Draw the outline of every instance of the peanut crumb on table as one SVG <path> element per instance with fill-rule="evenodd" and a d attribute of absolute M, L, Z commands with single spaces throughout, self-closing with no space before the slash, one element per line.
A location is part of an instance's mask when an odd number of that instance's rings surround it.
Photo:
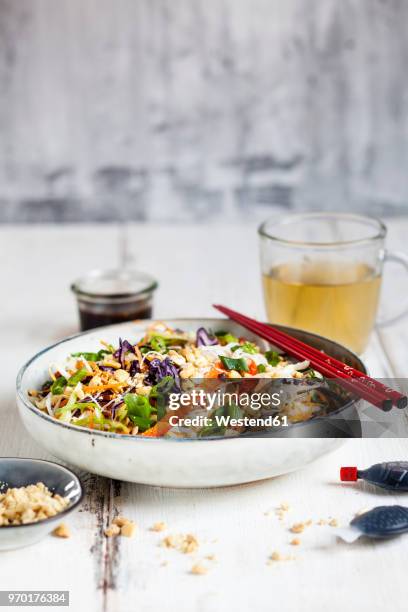
<path fill-rule="evenodd" d="M 106 537 L 114 537 L 120 535 L 127 537 L 133 537 L 135 531 L 137 526 L 135 522 L 122 516 L 119 516 L 114 518 L 111 524 L 106 528 L 104 532 Z"/>
<path fill-rule="evenodd" d="M 122 525 L 121 530 L 120 532 L 122 536 L 129 537 L 133 537 L 134 534 L 136 529 L 136 525 L 133 521 L 129 521 Z"/>
<path fill-rule="evenodd" d="M 290 542 L 291 545 L 297 546 L 301 544 L 301 540 L 298 538 L 293 538 Z"/>
<path fill-rule="evenodd" d="M 329 526 L 334 527 L 338 527 L 339 525 L 339 524 L 337 520 L 338 519 L 332 518 L 329 522 Z"/>
<path fill-rule="evenodd" d="M 198 575 L 203 575 L 207 574 L 208 570 L 205 566 L 200 563 L 195 563 L 192 567 L 190 571 L 191 574 Z"/>
<path fill-rule="evenodd" d="M 273 551 L 269 558 L 268 563 L 269 565 L 279 561 L 285 561 L 294 560 L 295 558 L 294 556 L 290 555 L 284 555 L 282 554 L 278 551 Z"/>
<path fill-rule="evenodd" d="M 116 536 L 120 534 L 120 528 L 118 525 L 114 524 L 111 525 L 105 529 L 104 533 L 106 537 L 112 537 Z"/>
<path fill-rule="evenodd" d="M 168 548 L 172 548 L 177 550 L 182 553 L 187 554 L 193 553 L 198 549 L 199 545 L 197 538 L 191 534 L 178 534 L 176 535 L 170 535 L 164 538 L 161 543 L 161 546 Z"/>
<path fill-rule="evenodd" d="M 291 526 L 290 530 L 293 533 L 302 533 L 304 530 L 306 526 L 305 523 L 297 523 Z"/>
<path fill-rule="evenodd" d="M 64 538 L 69 538 L 71 534 L 70 533 L 69 529 L 66 524 L 62 523 L 56 527 L 52 532 L 52 533 L 55 537 Z"/>
<path fill-rule="evenodd" d="M 150 531 L 157 532 L 161 532 L 167 529 L 167 526 L 165 522 L 161 521 L 155 523 L 150 527 Z"/>
<path fill-rule="evenodd" d="M 278 517 L 279 520 L 283 520 L 285 513 L 289 511 L 290 510 L 290 506 L 286 502 L 282 502 L 276 509 L 275 507 L 275 513 Z M 271 513 L 267 512 L 264 514 L 268 515 Z"/>

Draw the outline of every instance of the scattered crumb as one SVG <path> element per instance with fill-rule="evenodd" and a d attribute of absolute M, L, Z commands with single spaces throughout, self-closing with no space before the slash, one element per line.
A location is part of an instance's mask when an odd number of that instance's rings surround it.
<path fill-rule="evenodd" d="M 290 530 L 293 533 L 302 533 L 304 530 L 306 525 L 304 524 L 306 523 L 297 523 L 291 526 Z"/>
<path fill-rule="evenodd" d="M 150 527 L 150 531 L 159 532 L 161 532 L 167 529 L 167 526 L 165 522 L 160 521 L 155 523 Z"/>
<path fill-rule="evenodd" d="M 134 533 L 136 529 L 136 523 L 122 516 L 118 516 L 113 519 L 111 524 L 106 528 L 104 532 L 107 537 L 114 537 L 120 535 L 127 537 L 133 537 Z"/>
<path fill-rule="evenodd" d="M 205 557 L 207 560 L 214 561 L 216 560 L 216 558 L 215 554 L 210 554 Z"/>
<path fill-rule="evenodd" d="M 284 517 L 286 512 L 288 512 L 290 509 L 290 505 L 285 502 L 283 503 L 282 503 L 276 508 L 275 509 L 275 513 L 278 517 L 279 520 L 283 520 Z"/>
<path fill-rule="evenodd" d="M 133 521 L 128 521 L 122 525 L 120 532 L 122 536 L 129 537 L 133 537 L 136 529 L 136 525 Z"/>
<path fill-rule="evenodd" d="M 306 527 L 308 527 L 312 525 L 313 522 L 310 518 L 309 520 L 293 524 L 290 530 L 293 533 L 302 533 Z"/>
<path fill-rule="evenodd" d="M 334 518 L 329 521 L 329 526 L 334 527 L 338 527 L 339 525 L 338 521 L 336 521 L 338 520 Z"/>
<path fill-rule="evenodd" d="M 179 534 L 175 535 L 170 535 L 166 537 L 162 540 L 161 545 L 167 548 L 171 548 L 175 549 L 184 554 L 189 554 L 195 552 L 199 547 L 199 543 L 197 539 L 194 535 L 190 534 Z"/>
<path fill-rule="evenodd" d="M 273 551 L 269 558 L 268 562 L 268 566 L 269 565 L 275 563 L 273 562 L 295 560 L 295 557 L 291 555 L 284 555 L 277 551 Z"/>
<path fill-rule="evenodd" d="M 275 551 L 271 554 L 270 559 L 270 560 L 275 561 L 279 561 L 283 560 L 282 554 L 277 551 Z"/>
<path fill-rule="evenodd" d="M 56 527 L 53 531 L 52 534 L 57 537 L 64 538 L 69 538 L 71 534 L 70 533 L 69 528 L 63 523 L 62 523 Z"/>
<path fill-rule="evenodd" d="M 168 561 L 167 560 L 163 560 L 165 561 L 162 561 L 160 565 L 163 567 L 167 566 L 168 565 Z"/>
<path fill-rule="evenodd" d="M 293 538 L 290 542 L 291 545 L 297 546 L 301 544 L 301 540 L 298 538 Z"/>
<path fill-rule="evenodd" d="M 106 537 L 113 537 L 119 535 L 121 530 L 119 526 L 117 524 L 113 524 L 106 528 L 104 532 Z"/>
<path fill-rule="evenodd" d="M 200 563 L 197 563 L 192 566 L 191 571 L 190 569 L 191 574 L 198 575 L 203 575 L 207 574 L 208 570 L 205 566 Z"/>
<path fill-rule="evenodd" d="M 320 519 L 317 523 L 317 525 L 322 526 L 327 524 L 327 521 L 324 519 Z"/>

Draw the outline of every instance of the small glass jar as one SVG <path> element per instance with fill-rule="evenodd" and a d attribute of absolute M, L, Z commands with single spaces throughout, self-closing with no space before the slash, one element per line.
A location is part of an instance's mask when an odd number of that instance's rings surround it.
<path fill-rule="evenodd" d="M 77 298 L 80 322 L 80 327 L 82 331 L 102 326 L 134 320 L 152 318 L 153 294 L 158 284 L 151 276 L 134 270 L 95 270 L 75 281 L 71 287 Z"/>

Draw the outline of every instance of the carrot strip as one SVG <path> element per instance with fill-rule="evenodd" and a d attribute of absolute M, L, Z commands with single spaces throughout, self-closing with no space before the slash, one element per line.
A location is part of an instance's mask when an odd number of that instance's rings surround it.
<path fill-rule="evenodd" d="M 183 407 L 169 414 L 169 413 L 153 426 L 141 434 L 141 436 L 146 437 L 161 437 L 165 435 L 169 431 L 173 425 L 169 423 L 170 418 L 175 416 L 180 417 L 185 416 L 191 410 L 191 406 L 183 406 Z"/>
<path fill-rule="evenodd" d="M 116 389 L 124 383 L 112 383 L 100 385 L 93 386 L 85 385 L 83 386 L 83 390 L 86 392 L 97 392 L 106 390 L 110 389 L 114 390 L 118 390 Z"/>

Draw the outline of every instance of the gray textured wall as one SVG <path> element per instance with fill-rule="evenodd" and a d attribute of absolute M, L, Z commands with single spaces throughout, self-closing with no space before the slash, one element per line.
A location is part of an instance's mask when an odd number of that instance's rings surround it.
<path fill-rule="evenodd" d="M 408 86 L 406 74 L 408 63 L 408 0 L 0 0 L 0 218 L 1 222 L 103 220 L 120 217 L 147 220 L 196 220 L 221 214 L 227 219 L 267 213 L 275 204 L 284 207 L 370 208 L 378 212 L 399 212 L 408 202 Z"/>

